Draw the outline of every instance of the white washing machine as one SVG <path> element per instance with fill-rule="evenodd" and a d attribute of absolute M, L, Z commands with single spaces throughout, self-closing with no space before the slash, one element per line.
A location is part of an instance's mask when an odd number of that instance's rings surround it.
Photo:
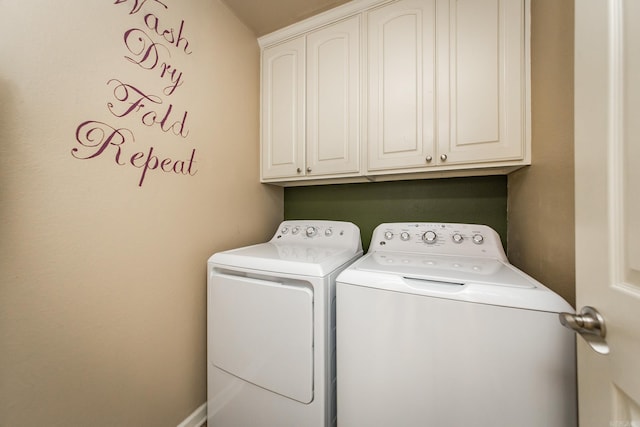
<path fill-rule="evenodd" d="M 561 297 L 508 263 L 497 232 L 486 226 L 436 223 L 384 223 L 375 228 L 369 252 L 343 272 L 337 279 L 337 331 L 338 423 L 340 427 L 515 427 L 576 427 L 577 412 L 574 334 L 559 324 L 558 312 L 575 311 Z"/>
<path fill-rule="evenodd" d="M 218 427 L 327 427 L 336 425 L 335 362 L 335 280 L 338 273 L 363 254 L 359 228 L 352 223 L 332 221 L 284 221 L 269 242 L 214 254 L 208 261 L 208 425 Z"/>

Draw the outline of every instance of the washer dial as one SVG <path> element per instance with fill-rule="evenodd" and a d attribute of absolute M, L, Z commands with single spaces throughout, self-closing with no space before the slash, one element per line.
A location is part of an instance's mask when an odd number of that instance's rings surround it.
<path fill-rule="evenodd" d="M 430 244 L 434 244 L 437 240 L 437 234 L 433 231 L 428 231 L 423 234 L 422 239 L 425 243 Z"/>

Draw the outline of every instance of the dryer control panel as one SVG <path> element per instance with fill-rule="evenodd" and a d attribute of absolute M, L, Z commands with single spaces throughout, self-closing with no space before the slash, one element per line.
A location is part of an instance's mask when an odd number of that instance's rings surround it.
<path fill-rule="evenodd" d="M 317 246 L 325 246 L 353 248 L 361 250 L 360 230 L 355 224 L 348 222 L 324 220 L 289 220 L 281 223 L 271 241 L 272 242 L 295 244 L 307 244 Z"/>
<path fill-rule="evenodd" d="M 385 251 L 419 253 L 443 255 L 483 257 L 494 258 L 506 261 L 507 259 L 503 249 L 500 237 L 491 227 L 485 225 L 448 223 L 419 223 L 382 223 L 374 230 L 369 252 L 378 251 Z"/>

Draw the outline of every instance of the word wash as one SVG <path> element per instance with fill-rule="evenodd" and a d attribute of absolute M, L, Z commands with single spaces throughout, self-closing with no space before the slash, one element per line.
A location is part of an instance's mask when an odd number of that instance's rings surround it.
<path fill-rule="evenodd" d="M 134 167 L 141 170 L 138 186 L 142 187 L 150 171 L 189 176 L 197 174 L 195 148 L 182 148 L 182 144 L 186 143 L 189 133 L 188 111 L 173 104 L 170 99 L 184 84 L 185 76 L 178 63 L 193 53 L 185 28 L 185 20 L 167 25 L 164 20 L 169 7 L 160 0 L 115 0 L 113 4 L 138 19 L 138 25 L 125 31 L 122 39 L 126 52 L 123 58 L 129 63 L 145 71 L 162 89 L 155 93 L 133 82 L 127 82 L 114 78 L 108 80 L 107 84 L 111 89 L 111 98 L 106 104 L 108 112 L 114 120 L 127 118 L 128 126 L 135 122 L 136 129 L 149 128 L 168 136 L 157 140 L 180 144 L 178 151 L 183 151 L 183 155 L 175 156 L 176 146 L 171 146 L 171 156 L 162 154 L 161 147 L 147 146 L 136 140 L 134 129 L 128 127 L 114 126 L 101 120 L 85 120 L 77 126 L 75 134 L 76 145 L 71 151 L 72 156 L 82 161 L 102 157 L 111 158 L 116 165 Z"/>

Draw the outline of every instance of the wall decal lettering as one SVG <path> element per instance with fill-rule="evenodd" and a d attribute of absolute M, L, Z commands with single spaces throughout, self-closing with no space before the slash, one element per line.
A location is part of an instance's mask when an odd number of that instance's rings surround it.
<path fill-rule="evenodd" d="M 161 59 L 165 56 L 170 57 L 170 53 L 166 46 L 152 41 L 151 37 L 146 34 L 143 30 L 135 28 L 126 32 L 124 36 L 124 44 L 132 55 L 124 58 L 146 70 L 156 70 L 159 74 L 160 78 L 168 79 L 170 83 L 164 90 L 165 95 L 170 96 L 183 83 L 182 78 L 183 73 L 179 71 L 176 67 Z"/>
<path fill-rule="evenodd" d="M 112 98 L 105 105 L 113 120 L 126 119 L 129 127 L 132 123 L 159 131 L 161 135 L 169 135 L 185 143 L 189 135 L 188 120 L 188 111 L 177 106 L 167 100 L 185 83 L 185 75 L 176 64 L 193 54 L 185 29 L 185 21 L 181 19 L 177 26 L 166 26 L 164 19 L 169 9 L 167 4 L 159 0 L 114 0 L 113 5 L 119 7 L 138 18 L 137 25 L 126 30 L 123 35 L 123 44 L 125 48 L 124 60 L 148 73 L 152 79 L 143 82 L 159 82 L 161 89 L 159 94 L 148 90 L 137 83 L 125 82 L 116 78 L 109 79 L 106 84 L 112 88 Z M 70 152 L 75 159 L 86 160 L 102 157 L 112 158 L 117 166 L 130 166 L 141 169 L 138 186 L 142 187 L 148 172 L 153 171 L 179 175 L 192 176 L 197 173 L 196 148 L 188 148 L 180 158 L 163 155 L 160 149 L 153 146 L 144 147 L 135 137 L 135 130 L 143 128 L 118 127 L 99 120 L 85 120 L 77 126 L 75 134 L 76 145 Z M 151 12 L 140 13 L 145 5 L 156 8 Z M 161 142 L 167 138 L 158 138 Z"/>
<path fill-rule="evenodd" d="M 140 11 L 140 8 L 148 1 L 146 0 L 132 0 L 134 1 L 126 0 L 117 0 L 113 3 L 116 4 L 121 4 L 125 3 L 128 4 L 132 6 L 131 10 L 128 14 L 134 14 Z M 154 2 L 161 5 L 164 9 L 168 9 L 167 5 L 158 0 L 151 0 L 151 2 Z"/>

